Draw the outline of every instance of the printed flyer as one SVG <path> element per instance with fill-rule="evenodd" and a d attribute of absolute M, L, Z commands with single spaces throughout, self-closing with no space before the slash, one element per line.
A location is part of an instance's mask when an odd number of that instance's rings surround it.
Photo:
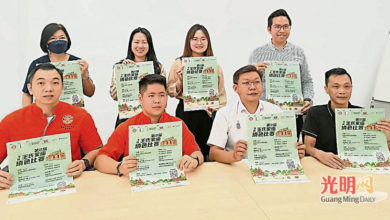
<path fill-rule="evenodd" d="M 139 81 L 144 77 L 149 74 L 154 74 L 154 69 L 152 60 L 147 62 L 141 62 L 133 64 L 116 64 L 114 67 L 114 71 L 117 89 L 119 119 L 129 118 L 141 112 L 142 111 L 142 107 L 138 100 L 139 88 Z"/>
<path fill-rule="evenodd" d="M 266 86 L 266 101 L 267 101 L 279 106 L 283 110 L 291 110 L 300 113 L 303 106 L 303 97 L 301 88 L 300 67 L 298 62 L 292 61 L 266 61 L 270 64 L 265 70 L 265 74 L 264 74 Z"/>
<path fill-rule="evenodd" d="M 70 133 L 64 133 L 62 134 L 54 135 L 7 143 L 7 149 L 9 161 L 9 169 L 10 173 L 13 177 L 13 184 L 10 188 L 7 204 L 11 204 L 25 201 L 54 196 L 76 192 L 73 177 L 68 177 L 65 173 L 72 160 L 70 141 Z"/>
<path fill-rule="evenodd" d="M 256 184 L 292 183 L 301 182 L 309 182 L 308 178 L 305 176 L 296 147 L 296 142 L 297 138 L 295 120 L 295 113 L 291 111 L 271 114 L 256 114 L 248 115 L 247 122 L 248 160 L 251 173 Z"/>
<path fill-rule="evenodd" d="M 138 169 L 130 173 L 130 181 L 133 192 L 171 187 L 185 185 L 189 184 L 185 175 L 184 171 L 177 169 L 178 163 L 182 156 L 182 121 L 177 122 L 161 123 L 154 124 L 129 126 L 129 154 L 136 157 L 138 164 Z"/>
<path fill-rule="evenodd" d="M 218 66 L 216 57 L 186 57 L 182 59 L 182 63 L 184 67 L 183 74 L 183 91 L 184 111 L 188 111 L 203 110 L 208 109 L 208 107 L 215 108 L 219 108 L 219 101 L 218 78 Z"/>
<path fill-rule="evenodd" d="M 52 64 L 56 66 L 59 69 L 63 71 L 64 87 L 63 91 L 60 97 L 60 101 L 62 101 L 75 106 L 81 107 L 85 107 L 84 103 L 83 88 L 81 70 L 80 66 L 78 62 L 79 61 L 68 61 L 64 62 L 53 62 Z"/>
<path fill-rule="evenodd" d="M 390 156 L 388 148 L 386 136 L 384 132 L 376 130 L 375 124 L 386 117 L 384 109 L 336 109 L 335 113 L 336 117 L 336 131 L 338 155 L 345 163 L 345 171 L 364 172 L 390 174 Z"/>

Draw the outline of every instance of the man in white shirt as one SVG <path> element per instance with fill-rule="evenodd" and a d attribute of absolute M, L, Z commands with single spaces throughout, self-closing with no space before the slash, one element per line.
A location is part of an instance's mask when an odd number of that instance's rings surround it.
<path fill-rule="evenodd" d="M 233 88 L 241 100 L 233 103 L 229 103 L 226 107 L 222 108 L 218 111 L 214 120 L 211 132 L 207 143 L 210 147 L 210 160 L 225 163 L 230 163 L 239 161 L 247 157 L 247 142 L 245 141 L 246 133 L 246 117 L 248 114 L 269 113 L 281 112 L 282 110 L 277 106 L 268 102 L 260 100 L 262 93 L 262 74 L 252 65 L 247 65 L 236 71 L 233 76 Z M 304 157 L 305 145 L 298 141 L 297 147 L 300 158 Z"/>

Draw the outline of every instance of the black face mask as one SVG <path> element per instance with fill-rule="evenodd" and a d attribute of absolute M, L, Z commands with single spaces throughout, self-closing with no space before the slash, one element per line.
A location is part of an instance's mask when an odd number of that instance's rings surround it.
<path fill-rule="evenodd" d="M 48 50 L 51 52 L 58 54 L 64 53 L 67 50 L 68 46 L 68 41 L 60 40 L 56 40 L 58 41 L 54 41 L 48 44 Z"/>

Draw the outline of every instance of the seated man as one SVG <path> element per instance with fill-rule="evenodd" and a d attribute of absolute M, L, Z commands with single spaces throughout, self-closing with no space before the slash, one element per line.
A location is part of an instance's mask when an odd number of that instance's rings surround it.
<path fill-rule="evenodd" d="M 99 152 L 95 164 L 95 166 L 100 172 L 112 174 L 123 175 L 128 176 L 130 172 L 137 169 L 137 160 L 135 156 L 129 156 L 129 126 L 134 125 L 138 125 L 169 122 L 180 121 L 180 119 L 169 115 L 165 111 L 167 103 L 166 81 L 165 77 L 156 74 L 152 74 L 142 78 L 139 82 L 139 101 L 142 106 L 142 112 L 123 123 L 117 127 L 109 139 L 107 143 Z M 202 153 L 199 151 L 199 147 L 195 141 L 193 134 L 189 131 L 186 125 L 182 122 L 182 149 L 183 156 L 179 162 L 178 168 L 182 170 L 184 169 L 188 170 L 197 168 L 204 160 Z M 124 157 L 120 163 L 118 160 L 123 155 Z"/>
<path fill-rule="evenodd" d="M 90 164 L 93 164 L 98 152 L 98 148 L 102 146 L 102 142 L 98 133 L 91 115 L 83 109 L 60 101 L 58 100 L 63 90 L 63 73 L 50 63 L 46 63 L 37 66 L 29 75 L 29 82 L 28 87 L 29 91 L 36 99 L 35 103 L 15 111 L 4 118 L 0 123 L 0 162 L 6 158 L 7 154 L 6 143 L 16 141 L 40 137 L 47 135 L 52 135 L 64 133 L 70 133 L 72 158 L 72 162 L 66 172 L 69 176 L 79 177 L 85 169 L 91 168 Z M 12 184 L 12 177 L 8 172 L 0 171 L 0 189 L 8 189 Z M 80 147 L 86 155 L 81 159 L 81 152 Z"/>
<path fill-rule="evenodd" d="M 337 155 L 336 131 L 335 128 L 335 116 L 334 112 L 336 108 L 360 108 L 349 103 L 352 91 L 352 80 L 350 75 L 342 68 L 335 68 L 325 72 L 325 92 L 329 95 L 330 100 L 327 105 L 321 105 L 313 107 L 309 110 L 303 129 L 303 133 L 305 134 L 306 153 L 317 159 L 322 163 L 332 168 L 338 169 L 342 169 L 345 167 L 343 162 Z M 377 129 L 384 132 L 387 137 L 389 149 L 390 149 L 390 120 L 384 119 L 377 124 Z"/>
<path fill-rule="evenodd" d="M 251 114 L 274 113 L 283 111 L 277 106 L 265 101 L 260 100 L 262 93 L 262 76 L 255 66 L 247 65 L 236 71 L 233 76 L 233 88 L 241 100 L 229 104 L 217 112 L 208 141 L 208 145 L 210 146 L 210 160 L 213 160 L 224 163 L 230 163 L 242 160 L 243 158 L 247 158 L 247 142 L 245 141 L 246 137 L 246 115 Z M 304 155 L 304 151 L 305 145 L 299 142 L 297 145 L 298 152 L 301 159 Z"/>

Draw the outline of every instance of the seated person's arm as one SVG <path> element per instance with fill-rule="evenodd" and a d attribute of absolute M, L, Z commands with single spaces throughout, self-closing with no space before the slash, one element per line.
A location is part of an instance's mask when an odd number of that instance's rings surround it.
<path fill-rule="evenodd" d="M 95 168 L 99 171 L 103 173 L 112 174 L 117 174 L 117 169 L 116 169 L 119 163 L 119 162 L 106 155 L 101 154 L 103 155 L 98 155 L 95 162 Z M 125 157 L 124 157 L 121 164 L 119 168 L 119 172 L 125 176 L 128 177 L 129 173 L 137 169 L 137 161 L 135 156 L 131 156 L 129 155 Z"/>
<path fill-rule="evenodd" d="M 230 152 L 226 151 L 222 148 L 218 146 L 212 145 L 210 145 L 210 160 L 225 163 L 231 163 L 239 161 L 241 161 L 244 156 L 246 155 L 247 151 L 247 142 L 243 140 L 240 140 L 235 143 L 234 147 L 234 151 Z"/>
<path fill-rule="evenodd" d="M 315 149 L 316 138 L 306 135 L 305 137 L 306 153 L 320 161 L 322 163 L 332 168 L 337 169 L 342 169 L 346 166 L 344 166 L 344 162 L 336 155 L 330 152 L 325 152 L 316 148 Z"/>
<path fill-rule="evenodd" d="M 9 189 L 13 182 L 13 178 L 12 175 L 7 172 L 0 170 L 0 190 L 5 189 Z"/>
<path fill-rule="evenodd" d="M 196 168 L 204 162 L 204 158 L 202 153 L 198 150 L 195 150 L 190 156 L 188 155 L 184 155 L 179 161 L 177 168 L 181 170 L 191 170 Z M 197 157 L 198 159 L 198 160 L 196 159 Z"/>
<path fill-rule="evenodd" d="M 66 173 L 68 176 L 72 176 L 76 178 L 79 177 L 86 168 L 84 161 L 82 159 L 80 160 L 76 160 L 74 161 L 69 165 L 67 170 Z M 83 159 L 88 159 L 90 165 L 94 164 L 95 159 L 99 150 L 101 147 L 101 146 L 96 149 L 88 152 L 87 152 Z"/>

